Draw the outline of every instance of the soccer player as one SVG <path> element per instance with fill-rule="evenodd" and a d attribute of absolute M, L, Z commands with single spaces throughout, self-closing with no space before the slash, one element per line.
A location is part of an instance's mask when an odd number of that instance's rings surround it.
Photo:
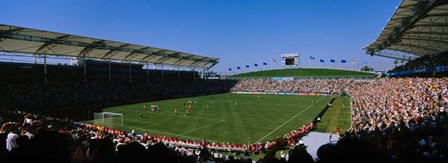
<path fill-rule="evenodd" d="M 340 129 L 339 125 L 337 125 L 336 130 L 336 134 L 339 135 L 340 135 Z"/>
<path fill-rule="evenodd" d="M 207 110 L 208 109 L 210 108 L 210 104 L 209 102 L 206 106 Z"/>
<path fill-rule="evenodd" d="M 174 109 L 175 114 L 178 114 L 178 110 L 176 106 Z"/>
<path fill-rule="evenodd" d="M 140 118 L 143 119 L 143 113 L 141 111 L 140 116 Z"/>
<path fill-rule="evenodd" d="M 238 106 L 238 103 L 236 102 L 233 104 L 236 106 Z"/>
<path fill-rule="evenodd" d="M 146 104 L 143 105 L 143 110 L 146 110 Z"/>
<path fill-rule="evenodd" d="M 330 133 L 329 140 L 330 144 L 332 140 L 332 133 Z"/>

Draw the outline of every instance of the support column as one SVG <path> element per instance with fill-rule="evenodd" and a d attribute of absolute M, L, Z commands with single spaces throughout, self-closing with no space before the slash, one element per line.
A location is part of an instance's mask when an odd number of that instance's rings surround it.
<path fill-rule="evenodd" d="M 146 66 L 147 64 L 146 69 L 147 67 L 146 74 L 147 75 L 146 78 L 148 82 L 149 80 L 149 65 L 147 61 Z"/>
<path fill-rule="evenodd" d="M 46 84 L 47 80 L 47 70 L 46 57 L 46 53 L 44 53 L 44 81 Z"/>
<path fill-rule="evenodd" d="M 204 79 L 204 68 L 202 68 L 201 74 L 201 78 Z"/>
<path fill-rule="evenodd" d="M 180 80 L 180 66 L 178 66 L 178 80 Z"/>
<path fill-rule="evenodd" d="M 131 61 L 129 64 L 129 79 L 131 83 L 132 81 L 132 70 Z"/>
<path fill-rule="evenodd" d="M 111 83 L 112 78 L 111 80 L 111 60 L 109 57 L 109 80 Z"/>
<path fill-rule="evenodd" d="M 193 75 L 193 80 L 196 81 L 196 74 L 194 66 L 192 69 Z"/>
<path fill-rule="evenodd" d="M 162 75 L 163 78 L 164 76 L 164 72 L 163 65 L 161 65 Z"/>
<path fill-rule="evenodd" d="M 87 81 L 87 79 L 86 74 L 87 76 L 86 70 L 87 64 L 86 63 L 87 61 L 85 57 L 85 53 L 83 56 L 83 61 L 84 73 L 84 77 L 86 83 Z"/>

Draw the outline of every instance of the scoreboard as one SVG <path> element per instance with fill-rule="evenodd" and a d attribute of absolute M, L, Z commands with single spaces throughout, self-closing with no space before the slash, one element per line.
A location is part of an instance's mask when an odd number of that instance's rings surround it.
<path fill-rule="evenodd" d="M 300 55 L 297 53 L 290 53 L 288 54 L 283 54 L 281 55 L 282 61 L 282 66 L 285 68 L 297 68 L 299 66 L 300 62 Z"/>

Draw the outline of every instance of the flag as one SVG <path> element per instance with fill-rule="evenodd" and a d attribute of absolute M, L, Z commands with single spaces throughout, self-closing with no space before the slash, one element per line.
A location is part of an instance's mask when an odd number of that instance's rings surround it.
<path fill-rule="evenodd" d="M 355 64 L 355 60 L 352 60 L 352 64 Z"/>
<path fill-rule="evenodd" d="M 324 60 L 322 59 L 320 59 L 320 62 L 324 63 Z"/>
<path fill-rule="evenodd" d="M 330 59 L 331 64 L 332 63 L 335 63 L 335 60 L 334 59 Z"/>
<path fill-rule="evenodd" d="M 257 67 L 259 65 L 255 63 L 254 66 Z"/>
<path fill-rule="evenodd" d="M 341 59 L 341 63 L 347 63 L 347 60 Z"/>
<path fill-rule="evenodd" d="M 273 58 L 272 59 L 273 62 L 277 62 L 277 60 Z"/>
<path fill-rule="evenodd" d="M 249 68 L 249 65 L 246 65 L 246 68 Z"/>
<path fill-rule="evenodd" d="M 267 65 L 267 63 L 265 62 L 263 62 L 263 65 Z"/>
<path fill-rule="evenodd" d="M 237 66 L 237 69 L 241 69 L 241 67 Z"/>
<path fill-rule="evenodd" d="M 232 71 L 232 69 L 230 68 L 227 69 L 230 71 Z"/>
<path fill-rule="evenodd" d="M 310 60 L 314 60 L 316 58 L 311 56 L 310 55 Z"/>

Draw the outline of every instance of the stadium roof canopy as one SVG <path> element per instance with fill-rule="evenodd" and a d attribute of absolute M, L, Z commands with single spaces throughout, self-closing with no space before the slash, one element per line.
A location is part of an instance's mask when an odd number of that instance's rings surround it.
<path fill-rule="evenodd" d="M 367 54 L 403 60 L 410 60 L 422 56 L 439 54 L 448 51 L 448 0 L 402 0 L 382 32 L 374 42 L 364 48 Z"/>
<path fill-rule="evenodd" d="M 27 28 L 0 24 L 0 51 L 7 52 L 34 54 L 40 54 L 60 56 L 77 57 L 96 59 L 112 60 L 130 62 L 135 62 L 177 66 L 191 67 L 210 68 L 217 64 L 219 59 L 217 58 L 201 56 L 165 49 L 120 42 L 80 36 L 55 32 L 46 31 Z"/>

